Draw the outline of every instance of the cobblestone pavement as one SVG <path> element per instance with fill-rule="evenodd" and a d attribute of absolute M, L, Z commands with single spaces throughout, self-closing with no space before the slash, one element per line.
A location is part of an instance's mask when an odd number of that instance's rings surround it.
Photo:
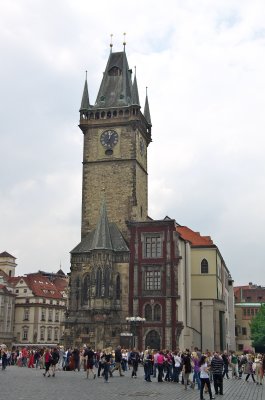
<path fill-rule="evenodd" d="M 75 372 L 57 371 L 55 377 L 43 377 L 43 370 L 23 368 L 11 366 L 4 371 L 0 370 L 0 400 L 71 400 L 75 399 L 82 400 L 132 400 L 137 399 L 142 400 L 153 399 L 166 400 L 199 400 L 199 390 L 189 388 L 185 390 L 183 385 L 179 384 L 166 382 L 158 383 L 154 377 L 151 383 L 145 382 L 143 378 L 143 368 L 139 367 L 138 378 L 133 380 L 130 376 L 132 371 L 125 372 L 125 377 L 120 377 L 116 371 L 113 378 L 109 378 L 109 384 L 104 383 L 103 378 L 87 379 L 85 371 Z M 265 400 L 265 383 L 261 386 L 251 382 L 245 382 L 244 379 L 240 380 L 229 379 L 231 380 L 224 380 L 224 395 L 214 396 L 219 400 Z M 209 395 L 205 394 L 205 399 L 209 400 Z"/>

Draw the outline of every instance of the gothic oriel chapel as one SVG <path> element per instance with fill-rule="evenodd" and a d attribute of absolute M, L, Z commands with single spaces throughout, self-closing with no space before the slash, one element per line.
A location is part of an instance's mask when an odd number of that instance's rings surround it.
<path fill-rule="evenodd" d="M 151 141 L 151 121 L 147 94 L 143 114 L 140 105 L 136 76 L 129 67 L 125 50 L 121 52 L 112 52 L 112 47 L 95 104 L 91 105 L 89 100 L 87 79 L 85 83 L 80 111 L 80 127 L 84 136 L 83 162 L 82 213 L 81 241 L 71 252 L 71 267 L 69 312 L 66 322 L 66 342 L 73 344 L 89 343 L 99 348 L 121 343 L 127 346 L 134 344 L 141 349 L 148 345 L 158 348 L 167 345 L 175 349 L 182 326 L 177 320 L 177 270 L 178 258 L 176 226 L 173 220 L 153 221 L 148 216 L 148 184 L 147 157 L 148 147 Z M 125 319 L 132 316 L 146 317 L 145 323 L 128 324 Z"/>

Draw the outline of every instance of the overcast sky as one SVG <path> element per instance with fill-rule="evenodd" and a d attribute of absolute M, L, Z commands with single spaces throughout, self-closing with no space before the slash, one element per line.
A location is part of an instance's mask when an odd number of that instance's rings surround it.
<path fill-rule="evenodd" d="M 236 284 L 246 284 L 250 281 L 264 285 L 265 197 L 265 0 L 167 0 L 160 2 L 137 0 L 133 2 L 121 1 L 49 0 L 0 0 L 0 101 L 0 252 L 8 251 L 18 259 L 17 275 L 41 269 L 56 272 L 61 264 L 64 271 L 70 272 L 70 252 L 80 241 L 81 218 L 82 134 L 78 126 L 80 106 L 86 70 L 87 70 L 90 101 L 94 103 L 108 58 L 110 37 L 113 32 L 113 51 L 122 51 L 123 32 L 127 33 L 126 51 L 130 67 L 137 66 L 137 77 L 141 103 L 144 107 L 145 89 L 147 85 L 153 129 L 153 141 L 149 147 L 149 216 L 159 220 L 166 215 L 204 235 L 210 235 L 220 250 Z"/>

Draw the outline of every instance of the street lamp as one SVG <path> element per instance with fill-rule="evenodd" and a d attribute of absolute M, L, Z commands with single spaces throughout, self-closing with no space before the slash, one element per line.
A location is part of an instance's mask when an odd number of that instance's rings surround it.
<path fill-rule="evenodd" d="M 130 323 L 133 335 L 133 340 L 132 347 L 135 347 L 135 338 L 137 335 L 137 338 L 138 339 L 137 331 L 136 329 L 138 324 L 143 323 L 147 320 L 146 319 L 139 316 L 135 317 L 133 316 L 131 317 L 126 317 L 126 321 Z"/>

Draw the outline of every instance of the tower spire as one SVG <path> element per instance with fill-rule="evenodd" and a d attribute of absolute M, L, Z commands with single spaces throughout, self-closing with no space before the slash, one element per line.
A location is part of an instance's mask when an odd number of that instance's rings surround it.
<path fill-rule="evenodd" d="M 135 65 L 135 70 L 134 79 L 132 87 L 132 103 L 133 105 L 137 105 L 140 106 L 139 96 L 138 92 L 138 88 L 136 74 L 136 67 Z"/>
<path fill-rule="evenodd" d="M 85 71 L 86 73 L 85 83 L 84 87 L 82 99 L 80 109 L 79 111 L 81 112 L 88 111 L 90 108 L 89 97 L 88 93 L 87 76 L 87 70 Z"/>
<path fill-rule="evenodd" d="M 148 98 L 148 93 L 147 91 L 148 87 L 146 87 L 146 96 L 145 103 L 144 112 L 144 116 L 149 125 L 152 125 L 151 120 L 149 105 Z"/>

